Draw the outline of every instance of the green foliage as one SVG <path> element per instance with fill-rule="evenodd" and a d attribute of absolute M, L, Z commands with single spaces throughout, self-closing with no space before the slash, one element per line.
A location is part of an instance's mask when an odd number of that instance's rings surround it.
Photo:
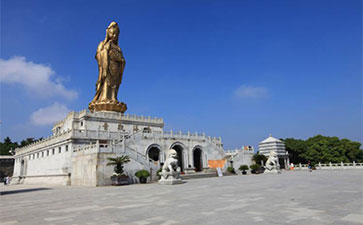
<path fill-rule="evenodd" d="M 234 174 L 235 172 L 235 171 L 233 167 L 229 167 L 228 166 L 227 171 Z"/>
<path fill-rule="evenodd" d="M 259 154 L 257 151 L 257 153 L 253 155 L 252 160 L 255 161 L 256 164 L 261 165 L 261 160 L 262 162 L 263 160 L 264 166 L 267 160 L 267 157 L 265 155 Z"/>
<path fill-rule="evenodd" d="M 136 177 L 141 178 L 141 177 L 146 178 L 150 176 L 150 173 L 146 170 L 140 170 L 136 172 L 135 175 Z"/>
<path fill-rule="evenodd" d="M 123 155 L 123 156 L 112 158 L 108 158 L 109 162 L 108 161 L 107 166 L 114 166 L 114 171 L 115 173 L 120 175 L 124 175 L 124 169 L 123 171 L 124 166 L 123 165 L 131 161 L 128 155 Z"/>
<path fill-rule="evenodd" d="M 14 149 L 19 147 L 18 143 L 16 142 L 13 143 L 9 137 L 6 137 L 4 140 L 4 142 L 0 142 L 0 155 L 10 155 L 9 151 L 10 149 Z"/>
<path fill-rule="evenodd" d="M 249 169 L 250 168 L 246 165 L 241 165 L 239 168 L 239 170 L 244 171 Z"/>
<path fill-rule="evenodd" d="M 10 138 L 8 137 L 7 136 L 4 140 L 4 142 L 0 142 L 0 155 L 10 155 L 9 151 L 10 149 L 14 150 L 17 148 L 23 147 L 32 143 L 39 140 L 41 140 L 44 138 L 36 139 L 32 138 L 28 138 L 24 140 L 22 140 L 20 145 L 16 142 L 12 142 Z"/>
<path fill-rule="evenodd" d="M 253 171 L 257 171 L 261 169 L 261 165 L 257 164 L 252 164 L 251 166 L 250 164 L 250 169 Z"/>
<path fill-rule="evenodd" d="M 340 139 L 336 137 L 330 137 L 319 135 L 317 135 L 306 140 L 292 139 L 294 138 L 281 139 L 284 141 L 286 149 L 289 153 L 290 157 L 290 162 L 295 164 L 302 163 L 306 163 L 310 160 L 313 165 L 319 162 L 323 163 L 336 162 L 345 162 L 345 163 L 354 161 L 357 162 L 363 162 L 363 150 L 359 148 L 361 147 L 361 143 L 352 141 L 348 139 Z"/>

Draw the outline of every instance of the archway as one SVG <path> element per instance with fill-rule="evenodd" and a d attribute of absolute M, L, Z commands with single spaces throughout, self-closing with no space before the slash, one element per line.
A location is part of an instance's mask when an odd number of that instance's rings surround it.
<path fill-rule="evenodd" d="M 155 147 L 151 147 L 148 151 L 148 155 L 149 159 L 152 159 L 154 161 L 159 161 L 160 148 L 159 150 L 159 148 L 154 146 Z"/>
<path fill-rule="evenodd" d="M 160 146 L 156 144 L 153 144 L 151 145 L 147 148 L 146 153 L 149 159 L 153 160 L 154 161 L 160 161 L 160 156 L 161 148 Z"/>
<path fill-rule="evenodd" d="M 183 155 L 183 147 L 180 145 L 175 145 L 171 148 L 173 149 L 177 152 L 178 160 L 178 164 L 182 172 L 184 171 L 183 160 L 184 162 Z"/>
<path fill-rule="evenodd" d="M 197 172 L 201 171 L 203 170 L 202 155 L 202 150 L 199 148 L 195 148 L 193 152 L 193 160 L 194 166 Z"/>

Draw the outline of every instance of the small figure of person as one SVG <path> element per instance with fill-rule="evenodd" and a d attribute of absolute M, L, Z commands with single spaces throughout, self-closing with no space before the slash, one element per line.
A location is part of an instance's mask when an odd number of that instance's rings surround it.
<path fill-rule="evenodd" d="M 290 170 L 294 170 L 294 164 L 292 162 L 290 165 Z"/>
<path fill-rule="evenodd" d="M 312 172 L 312 165 L 310 159 L 308 162 L 308 166 L 309 172 Z"/>

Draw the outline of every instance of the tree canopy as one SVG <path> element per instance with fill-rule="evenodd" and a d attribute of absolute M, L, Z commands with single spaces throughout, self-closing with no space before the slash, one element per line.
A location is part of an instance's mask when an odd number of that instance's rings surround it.
<path fill-rule="evenodd" d="M 290 162 L 295 164 L 300 163 L 306 163 L 309 159 L 312 163 L 316 163 L 343 162 L 347 163 L 352 161 L 359 162 L 363 162 L 363 150 L 359 148 L 361 147 L 361 143 L 349 140 L 350 139 L 340 139 L 337 137 L 332 137 L 317 135 L 306 140 L 295 139 L 293 138 L 281 139 L 285 144 L 286 149 L 290 156 Z"/>
<path fill-rule="evenodd" d="M 0 142 L 0 155 L 10 155 L 9 150 L 11 149 L 15 150 L 14 149 L 18 148 L 23 147 L 32 143 L 39 140 L 42 140 L 43 138 L 36 139 L 32 138 L 28 138 L 24 140 L 21 141 L 19 145 L 18 142 L 12 142 L 10 138 L 8 137 L 6 137 L 3 142 Z"/>

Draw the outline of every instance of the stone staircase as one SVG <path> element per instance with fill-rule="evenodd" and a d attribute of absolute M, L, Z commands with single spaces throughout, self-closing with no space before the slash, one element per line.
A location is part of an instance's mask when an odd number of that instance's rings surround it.
<path fill-rule="evenodd" d="M 138 132 L 137 134 L 127 135 L 126 134 L 125 139 L 120 139 L 114 142 L 116 143 L 112 144 L 114 148 L 120 149 L 123 154 L 129 155 L 130 158 L 138 162 L 142 165 L 146 167 L 148 168 L 146 169 L 152 169 L 152 171 L 156 171 L 159 169 L 159 165 L 158 165 L 151 159 L 149 159 L 144 155 L 139 152 L 135 149 L 132 148 L 127 145 L 127 140 L 132 139 L 134 140 L 141 137 Z"/>
<path fill-rule="evenodd" d="M 206 178 L 217 177 L 217 176 L 216 172 L 198 172 L 194 174 L 187 174 L 181 175 L 181 177 L 183 180 L 196 179 Z"/>

